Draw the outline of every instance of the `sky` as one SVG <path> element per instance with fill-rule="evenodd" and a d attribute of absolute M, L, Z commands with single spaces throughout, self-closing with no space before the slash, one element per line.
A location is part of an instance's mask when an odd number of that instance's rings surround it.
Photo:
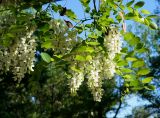
<path fill-rule="evenodd" d="M 128 105 L 128 106 L 120 110 L 119 114 L 118 114 L 117 118 L 123 118 L 127 115 L 131 114 L 131 112 L 134 107 L 146 104 L 150 104 L 148 102 L 143 100 L 137 96 L 132 94 L 133 95 L 127 96 L 126 95 L 125 101 Z M 63 0 L 62 2 L 58 2 L 58 4 L 62 4 L 61 5 L 66 7 L 67 8 L 72 9 L 78 17 L 80 19 L 84 18 L 85 17 L 84 15 L 83 8 L 79 1 L 80 0 Z M 152 14 L 154 10 L 158 5 L 158 3 L 154 1 L 157 1 L 155 0 L 141 0 L 146 2 L 145 3 L 145 4 L 143 8 L 141 9 L 146 9 L 150 11 Z M 115 113 L 111 112 L 107 114 L 107 118 L 111 118 L 115 115 L 113 114 Z M 61 16 L 57 16 L 58 18 L 62 18 Z M 131 0 L 124 0 L 126 2 Z M 135 0 L 138 1 L 140 0 Z"/>

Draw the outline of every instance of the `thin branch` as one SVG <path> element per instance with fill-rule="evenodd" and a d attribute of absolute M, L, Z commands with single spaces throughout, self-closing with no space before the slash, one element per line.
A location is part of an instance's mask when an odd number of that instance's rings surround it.
<path fill-rule="evenodd" d="M 76 23 L 71 30 L 73 30 L 78 24 L 83 23 L 86 21 L 91 20 L 93 20 L 93 18 L 87 18 L 89 19 L 85 18 L 87 19 L 83 19 Z"/>
<path fill-rule="evenodd" d="M 95 11 L 97 12 L 96 4 L 96 0 L 93 0 L 93 3 Z"/>
<path fill-rule="evenodd" d="M 114 117 L 112 118 L 116 118 L 118 114 L 120 109 L 121 109 L 122 103 L 122 101 L 120 97 L 119 105 L 117 109 Z"/>
<path fill-rule="evenodd" d="M 98 9 L 98 11 L 100 11 L 101 1 L 102 0 L 99 0 Z"/>
<path fill-rule="evenodd" d="M 119 87 L 119 95 L 120 93 L 119 105 L 115 113 L 115 116 L 112 118 L 116 118 L 121 108 L 122 104 L 122 98 L 121 100 L 122 96 L 122 89 L 123 88 Z M 120 79 L 119 80 L 120 82 Z"/>

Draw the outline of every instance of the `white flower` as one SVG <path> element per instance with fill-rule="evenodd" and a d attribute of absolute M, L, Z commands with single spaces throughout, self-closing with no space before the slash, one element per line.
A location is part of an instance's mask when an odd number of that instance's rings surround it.
<path fill-rule="evenodd" d="M 82 72 L 78 72 L 80 73 L 74 73 L 73 77 L 71 79 L 71 84 L 70 82 L 71 89 L 71 93 L 76 93 L 76 92 L 84 80 L 84 76 Z"/>
<path fill-rule="evenodd" d="M 33 31 L 29 31 L 31 32 L 25 33 L 23 37 L 19 36 L 16 37 L 20 39 L 15 39 L 16 43 L 10 46 L 11 47 L 6 48 L 3 50 L 1 49 L 3 53 L 4 56 L 2 57 L 1 55 L 0 57 L 2 61 L 0 63 L 3 67 L 4 68 L 0 68 L 2 70 L 5 72 L 8 71 L 10 71 L 14 74 L 14 78 L 17 79 L 22 79 L 27 72 L 33 71 L 34 64 L 33 62 L 34 58 L 34 54 L 36 50 L 35 39 L 31 37 Z"/>

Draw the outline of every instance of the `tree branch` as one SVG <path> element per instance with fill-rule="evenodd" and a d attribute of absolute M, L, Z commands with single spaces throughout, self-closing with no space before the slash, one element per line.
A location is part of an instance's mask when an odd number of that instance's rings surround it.
<path fill-rule="evenodd" d="M 121 109 L 122 102 L 120 98 L 120 100 L 119 105 L 117 109 L 114 117 L 112 118 L 116 118 L 118 114 L 120 109 Z"/>
<path fill-rule="evenodd" d="M 96 2 L 97 1 L 93 0 L 93 3 L 95 11 L 97 12 L 96 3 Z"/>
<path fill-rule="evenodd" d="M 120 90 L 120 94 L 119 105 L 117 109 L 114 117 L 112 118 L 116 118 L 118 114 L 120 109 L 121 109 L 122 104 L 121 95 L 121 87 Z"/>

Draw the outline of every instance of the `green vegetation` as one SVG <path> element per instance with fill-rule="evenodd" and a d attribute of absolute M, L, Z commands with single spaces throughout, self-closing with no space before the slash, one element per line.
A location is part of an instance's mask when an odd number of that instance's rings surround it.
<path fill-rule="evenodd" d="M 61 5 L 56 1 L 38 0 L 39 1 L 31 0 L 2 0 L 0 6 L 0 77 L 0 118 L 66 118 L 70 117 L 77 118 L 81 117 L 92 118 L 103 118 L 108 111 L 113 110 L 113 106 L 119 103 L 119 107 L 115 111 L 115 117 L 117 116 L 125 95 L 145 91 L 151 91 L 155 89 L 155 87 L 151 82 L 155 76 L 151 74 L 152 70 L 145 59 L 145 55 L 150 54 L 146 43 L 144 43 L 144 38 L 131 31 L 127 32 L 126 25 L 126 20 L 134 21 L 144 25 L 152 30 L 157 30 L 158 26 L 152 20 L 157 16 L 150 14 L 150 12 L 142 8 L 145 3 L 142 0 L 137 2 L 133 0 L 125 3 L 121 0 L 99 0 L 99 4 L 94 0 L 80 0 L 80 3 L 84 9 L 84 13 L 86 17 L 80 20 L 71 8 L 67 8 Z M 62 18 L 61 20 L 53 16 L 58 13 Z"/>

